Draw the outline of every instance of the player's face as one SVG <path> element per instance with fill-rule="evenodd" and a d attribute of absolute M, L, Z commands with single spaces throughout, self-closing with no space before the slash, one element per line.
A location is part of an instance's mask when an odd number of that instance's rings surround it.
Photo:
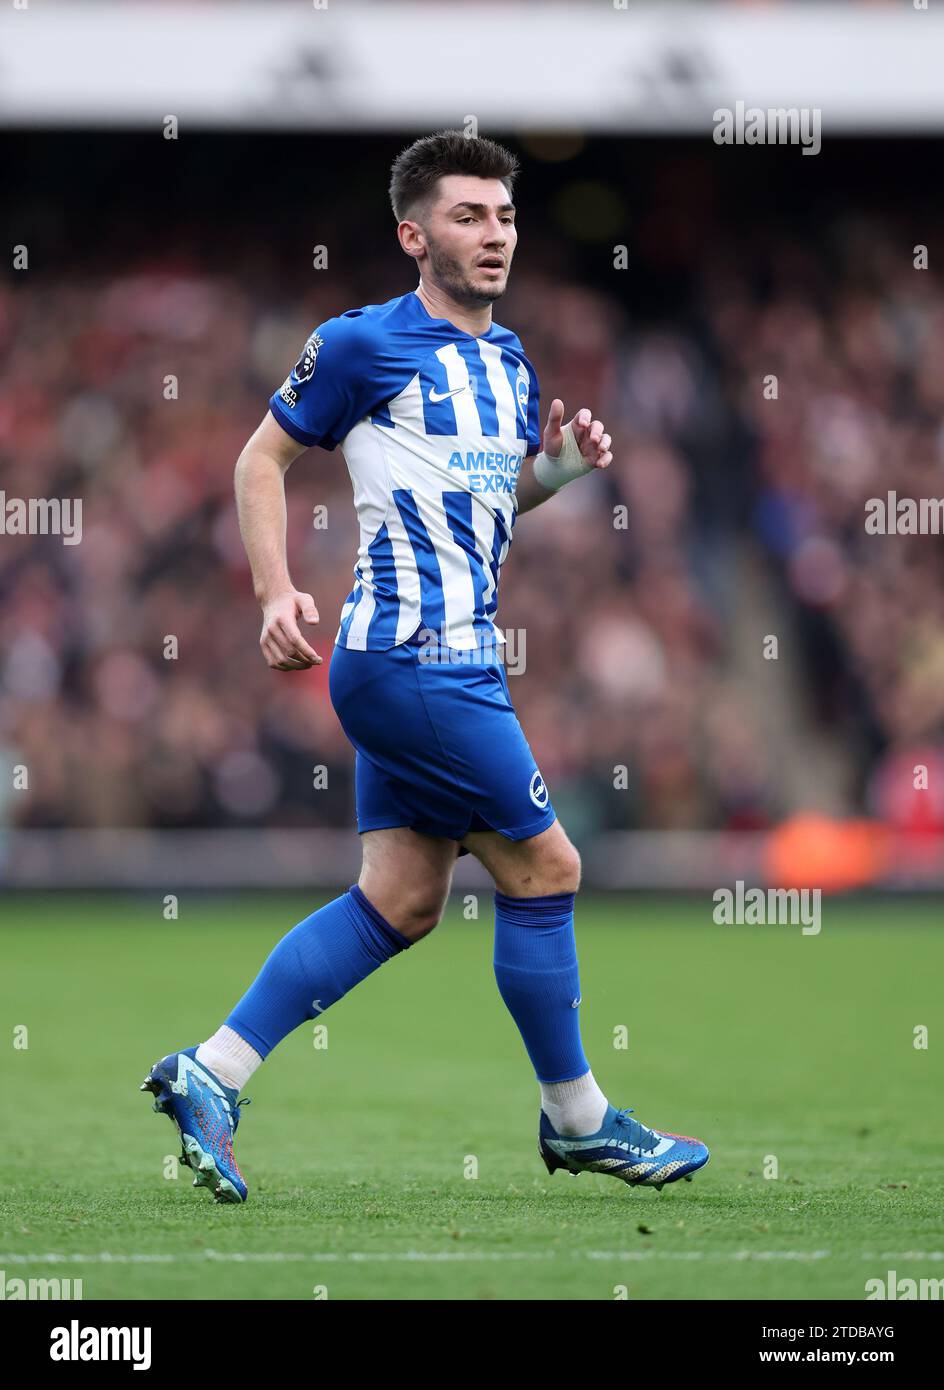
<path fill-rule="evenodd" d="M 504 294 L 517 239 L 514 208 L 502 181 L 459 175 L 442 177 L 437 187 L 438 195 L 425 220 L 424 227 L 428 257 L 423 273 L 458 303 L 476 306 L 490 303 Z"/>

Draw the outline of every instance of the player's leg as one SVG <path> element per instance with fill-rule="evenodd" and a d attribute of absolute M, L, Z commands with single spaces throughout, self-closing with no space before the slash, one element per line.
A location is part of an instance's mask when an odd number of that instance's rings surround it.
<path fill-rule="evenodd" d="M 594 1079 L 582 1046 L 579 1021 L 580 986 L 574 927 L 574 903 L 580 880 L 580 859 L 558 819 L 537 835 L 515 840 L 494 831 L 470 832 L 462 842 L 489 872 L 495 883 L 494 970 L 500 993 L 518 1027 L 540 1084 L 542 1107 L 560 1134 L 583 1135 L 598 1131 L 609 1102 Z"/>
<path fill-rule="evenodd" d="M 279 1040 L 308 1019 L 317 1017 L 375 969 L 432 930 L 447 894 L 458 847 L 453 825 L 455 792 L 447 769 L 429 768 L 428 753 L 435 744 L 416 685 L 414 651 L 398 647 L 383 651 L 348 650 L 335 646 L 329 670 L 329 690 L 336 713 L 356 752 L 355 776 L 357 821 L 365 850 L 359 883 L 302 921 L 275 946 L 252 986 L 214 1035 L 198 1047 L 171 1055 L 153 1068 L 144 1086 L 197 1147 L 184 1150 L 201 1183 L 214 1186 L 219 1200 L 244 1201 L 247 1189 L 233 1158 L 231 1140 L 238 1120 L 237 1093 Z"/>
<path fill-rule="evenodd" d="M 461 842 L 486 868 L 493 879 L 497 890 L 509 897 L 532 897 L 556 894 L 575 894 L 579 887 L 581 871 L 580 856 L 566 834 L 559 820 L 554 819 L 541 833 L 515 841 L 496 831 L 472 831 Z"/>
<path fill-rule="evenodd" d="M 561 1166 L 576 1174 L 581 1171 L 605 1171 L 631 1184 L 661 1185 L 691 1174 L 708 1160 L 708 1150 L 700 1140 L 648 1128 L 610 1104 L 594 1078 L 580 1040 L 579 1012 L 581 995 L 574 929 L 575 896 L 580 882 L 580 858 L 557 819 L 539 834 L 515 838 L 514 810 L 506 810 L 507 832 L 472 831 L 461 841 L 486 867 L 496 883 L 494 969 L 500 993 L 520 1031 L 542 1092 L 538 1147 L 550 1173 Z M 522 803 L 521 817 L 526 821 L 533 812 Z M 539 799 L 549 803 L 541 778 Z"/>
<path fill-rule="evenodd" d="M 218 1035 L 199 1047 L 197 1056 L 237 1089 L 282 1039 L 306 1020 L 319 1016 L 377 968 L 429 932 L 438 921 L 449 889 L 457 848 L 453 842 L 421 835 L 403 827 L 366 832 L 362 837 L 363 865 L 358 883 L 295 926 L 273 949 L 252 986 L 230 1013 L 223 1028 L 239 1040 L 234 1044 Z"/>
<path fill-rule="evenodd" d="M 428 934 L 439 922 L 450 890 L 452 875 L 459 849 L 457 841 L 418 833 L 406 827 L 363 832 L 361 836 L 363 859 L 358 885 L 377 910 L 411 943 Z"/>
<path fill-rule="evenodd" d="M 283 1038 L 307 1020 L 319 1016 L 385 962 L 428 933 L 436 925 L 447 897 L 458 847 L 454 841 L 436 839 L 401 828 L 388 828 L 363 835 L 363 865 L 358 884 L 300 922 L 276 944 L 251 987 L 208 1041 L 156 1062 L 143 1086 L 156 1096 L 156 1107 L 171 1115 L 180 1132 L 186 1161 L 196 1173 L 195 1185 L 210 1185 L 219 1201 L 245 1201 L 246 1187 L 231 1148 L 238 1119 L 238 1093 L 261 1062 Z"/>

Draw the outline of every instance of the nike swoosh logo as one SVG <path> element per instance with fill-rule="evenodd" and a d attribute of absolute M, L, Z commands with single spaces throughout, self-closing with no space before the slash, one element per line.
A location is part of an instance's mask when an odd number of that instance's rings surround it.
<path fill-rule="evenodd" d="M 455 395 L 467 389 L 465 385 L 452 390 L 440 393 L 433 388 L 430 389 L 428 396 L 429 401 L 433 403 L 439 402 Z"/>

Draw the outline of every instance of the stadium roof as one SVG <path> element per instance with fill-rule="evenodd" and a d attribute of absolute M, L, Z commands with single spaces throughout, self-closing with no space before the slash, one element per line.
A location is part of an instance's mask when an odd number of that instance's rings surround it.
<path fill-rule="evenodd" d="M 160 126 L 166 115 L 176 115 L 180 128 L 398 130 L 461 127 L 474 117 L 483 131 L 520 129 L 706 134 L 711 139 L 717 109 L 807 107 L 821 110 L 823 133 L 934 131 L 944 129 L 944 95 L 939 56 L 944 49 L 944 14 L 931 8 L 809 4 L 757 9 L 733 5 L 558 5 L 441 3 L 383 5 L 254 3 L 241 5 L 51 3 L 0 11 L 0 124 L 17 126 Z"/>

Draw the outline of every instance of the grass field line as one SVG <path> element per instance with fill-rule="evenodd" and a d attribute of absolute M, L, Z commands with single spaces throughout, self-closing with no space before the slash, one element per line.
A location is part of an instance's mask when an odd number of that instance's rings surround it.
<path fill-rule="evenodd" d="M 97 1252 L 87 1253 L 0 1253 L 0 1266 L 19 1264 L 178 1264 L 205 1261 L 227 1263 L 437 1263 L 545 1261 L 561 1258 L 624 1261 L 666 1260 L 671 1261 L 818 1261 L 833 1258 L 845 1259 L 856 1258 L 873 1262 L 892 1260 L 944 1261 L 944 1251 L 917 1251 L 872 1253 L 817 1250 L 660 1251 L 656 1250 L 624 1251 L 518 1252 L 514 1251 L 294 1252 L 223 1252 L 208 1249 L 195 1252 L 166 1253 L 150 1252 L 128 1253 Z"/>

